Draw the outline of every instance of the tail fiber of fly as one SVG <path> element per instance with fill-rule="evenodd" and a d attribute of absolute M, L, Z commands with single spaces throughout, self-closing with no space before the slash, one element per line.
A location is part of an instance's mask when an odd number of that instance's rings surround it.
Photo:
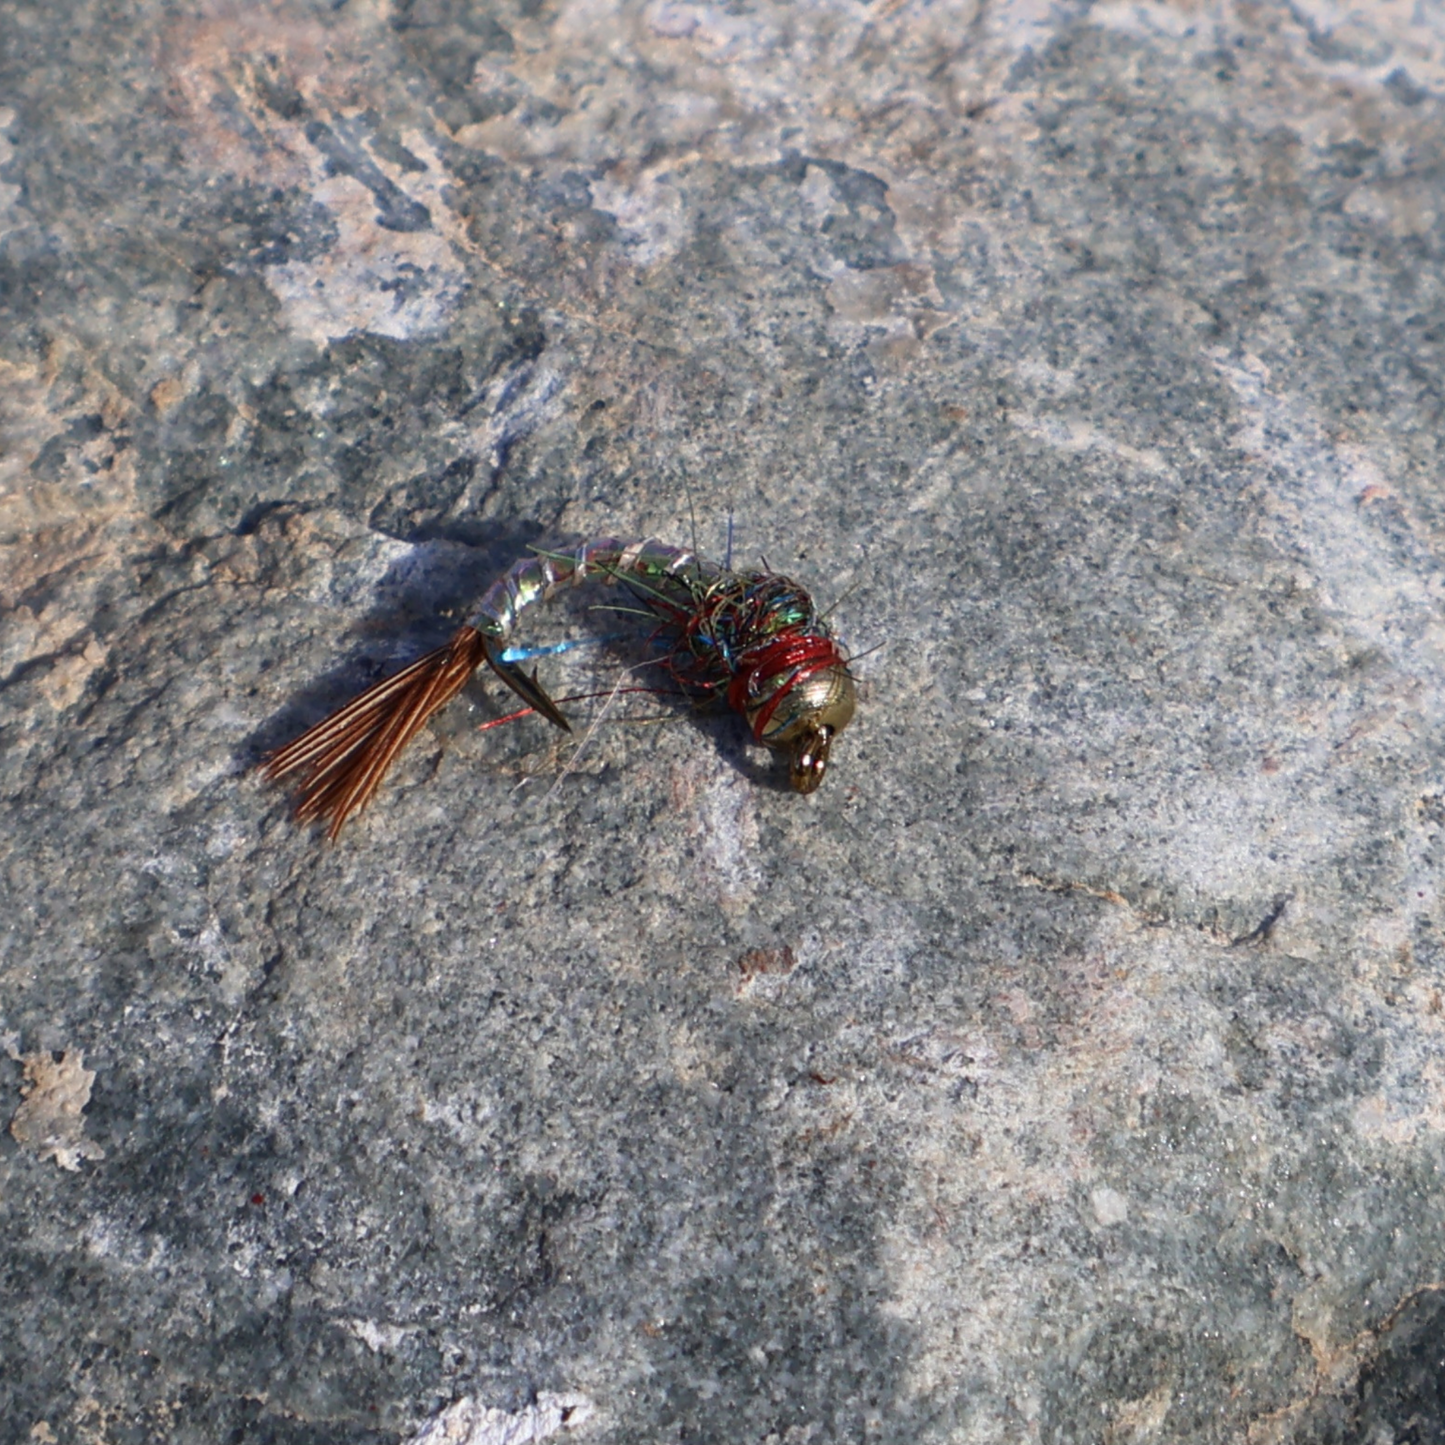
<path fill-rule="evenodd" d="M 395 675 L 378 683 L 265 759 L 264 771 L 271 780 L 300 774 L 294 814 L 298 822 L 325 820 L 328 838 L 335 840 L 346 820 L 371 800 L 399 753 L 432 717 L 456 697 L 486 655 L 483 637 L 473 627 L 462 627 L 447 644 L 423 656 Z"/>

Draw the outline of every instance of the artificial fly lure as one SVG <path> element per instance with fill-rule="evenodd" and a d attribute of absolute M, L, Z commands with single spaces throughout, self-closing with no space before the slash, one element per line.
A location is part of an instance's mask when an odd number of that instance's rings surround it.
<path fill-rule="evenodd" d="M 655 540 L 591 539 L 569 552 L 541 552 L 517 562 L 485 595 L 473 621 L 459 629 L 448 643 L 378 683 L 265 759 L 269 779 L 300 775 L 295 813 L 298 821 L 325 820 L 329 839 L 374 796 L 395 759 L 426 722 L 456 696 L 483 662 L 543 718 L 569 732 L 569 723 L 533 673 L 527 676 L 507 650 L 523 612 L 565 588 L 594 579 L 626 584 L 658 623 L 669 648 L 661 663 L 680 687 L 697 698 L 721 698 L 745 718 L 757 742 L 789 754 L 791 786 L 802 794 L 815 791 L 825 776 L 832 741 L 854 716 L 857 689 L 845 657 L 805 589 L 771 571 L 736 572 Z"/>

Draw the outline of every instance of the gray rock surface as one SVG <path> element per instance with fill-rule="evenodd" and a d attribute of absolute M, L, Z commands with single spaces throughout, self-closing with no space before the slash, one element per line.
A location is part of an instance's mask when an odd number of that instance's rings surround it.
<path fill-rule="evenodd" d="M 1440 479 L 1445 309 L 1445 9 L 1410 3 L 1022 0 L 607 5 L 595 0 L 353 0 L 184 6 L 0 3 L 0 1119 L 0 1436 L 41 1442 L 583 1439 L 610 1442 L 1377 1442 L 1445 1437 L 1438 1344 L 1445 1325 L 1445 899 L 1445 496 Z M 478 733 L 508 702 L 483 685 L 415 744 L 378 802 L 331 847 L 295 825 L 256 761 L 363 683 L 436 642 L 526 545 L 608 532 L 722 545 L 730 515 L 740 561 L 761 554 L 832 601 L 866 688 L 822 791 L 793 797 L 729 716 L 629 725 L 620 702 L 572 753 L 534 720 Z M 607 687 L 617 656 L 576 652 L 544 669 Z M 596 615 L 558 608 L 536 635 L 597 628 Z"/>

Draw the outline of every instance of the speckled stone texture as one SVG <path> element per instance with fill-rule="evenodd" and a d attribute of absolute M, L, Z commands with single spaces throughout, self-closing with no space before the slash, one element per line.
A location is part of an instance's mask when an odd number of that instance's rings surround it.
<path fill-rule="evenodd" d="M 1445 1438 L 1445 944 L 1445 501 L 1441 449 L 1445 284 L 1445 7 L 1408 0 L 1056 0 L 601 4 L 596 0 L 368 0 L 178 5 L 0 3 L 0 1435 L 18 1441 L 389 1445 L 555 1438 L 619 1445 L 830 1445 L 834 1442 L 1420 1442 Z M 531 719 L 479 733 L 510 702 L 485 682 L 431 727 L 336 846 L 295 825 L 257 760 L 359 687 L 447 636 L 494 575 L 530 546 L 608 532 L 722 548 L 731 516 L 739 563 L 760 555 L 814 589 L 859 660 L 865 700 L 822 791 L 794 797 L 730 715 L 693 717 L 646 696 L 580 704 L 570 742 Z M 554 687 L 625 679 L 628 641 L 539 663 Z M 580 599 L 538 619 L 537 638 L 628 628 Z"/>

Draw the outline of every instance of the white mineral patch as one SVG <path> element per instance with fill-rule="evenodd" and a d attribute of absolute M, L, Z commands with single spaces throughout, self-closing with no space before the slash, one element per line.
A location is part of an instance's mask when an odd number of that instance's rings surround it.
<path fill-rule="evenodd" d="M 363 331 L 396 339 L 420 339 L 442 330 L 453 316 L 465 286 L 466 273 L 449 240 L 453 219 L 441 192 L 443 173 L 439 160 L 421 135 L 409 131 L 405 143 L 427 169 L 404 172 L 373 152 L 372 163 L 409 199 L 426 207 L 432 221 L 429 229 L 399 232 L 379 225 L 377 198 L 370 188 L 351 176 L 327 174 L 327 161 L 294 126 L 275 126 L 291 153 L 307 156 L 312 174 L 311 197 L 330 212 L 338 232 L 336 243 L 320 258 L 271 266 L 263 272 L 268 286 L 281 303 L 288 328 L 320 345 Z"/>
<path fill-rule="evenodd" d="M 347 1323 L 351 1333 L 375 1353 L 394 1353 L 404 1341 L 409 1331 L 405 1326 L 382 1324 L 370 1320 L 355 1319 Z"/>
<path fill-rule="evenodd" d="M 692 823 L 700 839 L 704 870 L 725 906 L 745 907 L 753 900 L 761 875 L 755 854 L 758 843 L 757 821 L 752 791 L 731 771 L 706 782 L 700 790 Z"/>
<path fill-rule="evenodd" d="M 540 1394 L 535 1404 L 519 1412 L 509 1412 L 483 1405 L 471 1397 L 463 1397 L 430 1421 L 409 1441 L 407 1445 L 526 1445 L 547 1439 L 561 1431 L 574 1429 L 593 1415 L 593 1404 L 581 1395 L 556 1395 Z"/>
<path fill-rule="evenodd" d="M 1094 1189 L 1090 1195 L 1091 1208 L 1096 1221 L 1102 1228 L 1124 1223 L 1128 1216 L 1128 1201 L 1120 1192 L 1107 1186 L 1101 1186 Z"/>
<path fill-rule="evenodd" d="M 67 1049 L 57 1061 L 48 1050 L 21 1055 L 11 1043 L 6 1052 L 24 1067 L 23 1098 L 11 1121 L 10 1132 L 19 1144 L 45 1158 L 53 1158 L 63 1169 L 74 1172 L 83 1158 L 100 1159 L 105 1157 L 102 1146 L 84 1138 L 83 1110 L 89 1102 L 95 1071 L 85 1069 L 83 1051 Z"/>
<path fill-rule="evenodd" d="M 0 237 L 3 237 L 13 220 L 13 210 L 21 194 L 21 186 L 0 181 Z M 13 108 L 0 106 L 0 169 L 8 164 L 15 149 L 6 134 L 15 121 L 16 114 Z"/>
<path fill-rule="evenodd" d="M 382 228 L 376 221 L 377 201 L 370 190 L 352 177 L 334 176 L 318 184 L 312 196 L 332 213 L 339 235 L 333 248 L 317 260 L 276 265 L 265 270 L 266 283 L 281 303 L 288 327 L 321 345 L 362 331 L 399 340 L 430 335 L 446 326 L 461 296 L 465 275 L 443 236 L 434 231 L 400 232 Z"/>
<path fill-rule="evenodd" d="M 593 181 L 590 186 L 592 204 L 597 209 L 613 216 L 628 247 L 629 258 L 637 265 L 646 266 L 673 257 L 686 240 L 690 229 L 680 194 L 667 177 L 649 173 L 629 177 L 619 171 Z"/>

